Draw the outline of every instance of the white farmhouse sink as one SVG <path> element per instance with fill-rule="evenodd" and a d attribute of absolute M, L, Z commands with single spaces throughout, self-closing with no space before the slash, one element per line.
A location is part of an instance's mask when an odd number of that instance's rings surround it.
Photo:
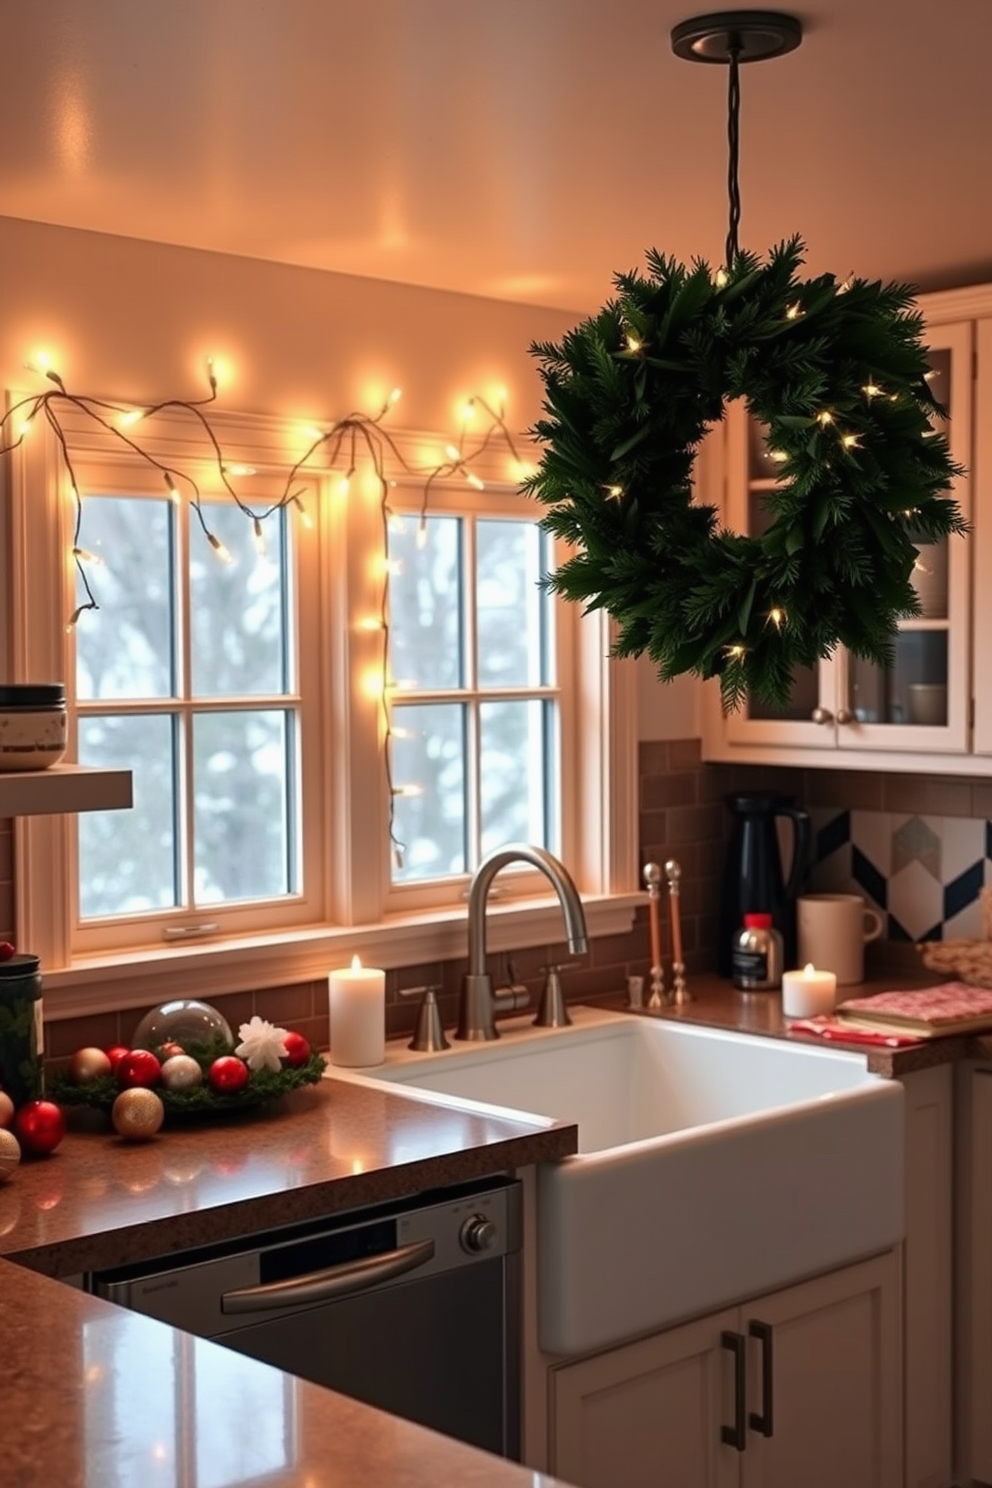
<path fill-rule="evenodd" d="M 903 1237 L 903 1095 L 900 1083 L 870 1075 L 864 1055 L 670 1021 L 573 1008 L 573 1028 L 534 1030 L 528 1018 L 500 1025 L 502 1037 L 494 1043 L 460 1044 L 431 1056 L 390 1049 L 386 1064 L 371 1072 L 329 1071 L 335 1076 L 404 1084 L 421 1098 L 445 1104 L 473 1102 L 526 1117 L 575 1121 L 579 1131 L 579 1155 L 541 1166 L 538 1176 L 539 1335 L 542 1348 L 552 1354 L 576 1354 L 747 1298 L 882 1250 Z"/>

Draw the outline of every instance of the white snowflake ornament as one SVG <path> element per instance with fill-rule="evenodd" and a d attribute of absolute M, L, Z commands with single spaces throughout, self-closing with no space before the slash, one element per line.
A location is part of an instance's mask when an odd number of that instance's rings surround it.
<path fill-rule="evenodd" d="M 285 1040 L 287 1031 L 255 1015 L 250 1021 L 241 1025 L 238 1030 L 241 1041 L 234 1052 L 246 1061 L 251 1070 L 269 1069 L 277 1071 L 281 1068 L 281 1062 L 287 1055 Z"/>

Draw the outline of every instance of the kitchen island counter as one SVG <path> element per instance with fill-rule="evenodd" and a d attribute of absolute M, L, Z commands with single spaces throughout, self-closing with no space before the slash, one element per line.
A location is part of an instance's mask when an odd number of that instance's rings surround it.
<path fill-rule="evenodd" d="M 452 1484 L 473 1488 L 553 1488 L 554 1480 L 280 1371 L 0 1260 L 0 1327 L 3 1339 L 0 1381 L 4 1412 L 0 1467 L 2 1488 L 132 1488 L 153 1483 L 165 1488 L 243 1488 L 263 1481 L 270 1488 L 429 1488 Z"/>

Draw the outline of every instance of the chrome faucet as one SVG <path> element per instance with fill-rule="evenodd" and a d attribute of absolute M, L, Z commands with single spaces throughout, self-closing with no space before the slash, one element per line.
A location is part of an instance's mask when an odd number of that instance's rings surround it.
<path fill-rule="evenodd" d="M 487 1041 L 500 1037 L 494 1023 L 496 1014 L 520 1010 L 529 1004 L 527 989 L 505 988 L 494 991 L 491 977 L 486 970 L 486 912 L 489 889 L 497 873 L 512 862 L 527 862 L 543 872 L 556 891 L 564 919 L 569 950 L 574 955 L 584 954 L 588 948 L 585 918 L 578 890 L 563 864 L 545 849 L 525 844 L 509 844 L 490 853 L 480 864 L 471 882 L 468 900 L 468 971 L 462 982 L 458 1025 L 455 1037 L 462 1040 Z"/>

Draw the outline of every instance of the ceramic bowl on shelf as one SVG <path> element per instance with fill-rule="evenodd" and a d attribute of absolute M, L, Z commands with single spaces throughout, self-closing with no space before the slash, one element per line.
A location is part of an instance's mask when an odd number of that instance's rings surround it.
<path fill-rule="evenodd" d="M 45 769 L 57 764 L 64 756 L 67 740 L 67 717 L 64 684 L 60 683 L 0 684 L 0 771 L 7 772 Z"/>

